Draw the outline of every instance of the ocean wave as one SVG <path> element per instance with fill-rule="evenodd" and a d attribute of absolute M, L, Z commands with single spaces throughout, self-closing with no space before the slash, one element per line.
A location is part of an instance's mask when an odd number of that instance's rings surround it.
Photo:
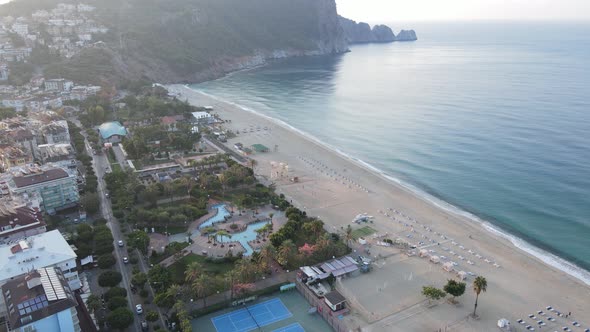
<path fill-rule="evenodd" d="M 485 230 L 497 236 L 509 241 L 517 248 L 540 260 L 546 264 L 563 272 L 581 281 L 590 286 L 590 272 L 566 260 L 539 248 L 514 235 L 505 232 L 489 222 L 480 218 L 473 214 L 428 193 L 413 185 L 391 175 L 369 163 L 346 153 L 338 148 L 324 142 L 316 137 L 289 124 L 284 121 L 259 112 L 249 107 L 239 104 L 191 87 L 188 85 L 184 85 L 185 88 L 202 94 L 219 102 L 226 103 L 262 117 L 307 139 L 337 154 L 343 158 L 375 174 L 384 178 L 391 183 L 399 186 L 416 196 L 452 214 L 460 216 L 477 223 L 481 224 Z"/>

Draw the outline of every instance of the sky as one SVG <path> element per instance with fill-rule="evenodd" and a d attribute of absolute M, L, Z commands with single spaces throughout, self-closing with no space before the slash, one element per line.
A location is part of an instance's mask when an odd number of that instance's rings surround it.
<path fill-rule="evenodd" d="M 375 24 L 400 21 L 466 20 L 532 20 L 583 21 L 590 20 L 590 0 L 398 0 L 337 0 L 338 11 L 341 15 L 351 19 Z"/>

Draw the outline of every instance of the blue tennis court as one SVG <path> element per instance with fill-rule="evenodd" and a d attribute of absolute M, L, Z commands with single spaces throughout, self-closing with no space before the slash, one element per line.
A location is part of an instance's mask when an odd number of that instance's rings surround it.
<path fill-rule="evenodd" d="M 278 297 L 264 302 L 212 318 L 210 318 L 217 332 L 245 332 L 283 320 L 292 316 L 291 312 L 287 309 L 283 303 Z M 299 330 L 285 330 L 290 332 L 294 332 Z"/>
<path fill-rule="evenodd" d="M 289 325 L 275 330 L 272 332 L 305 332 L 305 331 L 302 326 L 298 323 L 296 323 Z"/>

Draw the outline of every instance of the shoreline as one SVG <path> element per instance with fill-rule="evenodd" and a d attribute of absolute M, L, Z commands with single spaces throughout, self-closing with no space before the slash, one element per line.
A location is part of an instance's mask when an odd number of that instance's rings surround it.
<path fill-rule="evenodd" d="M 451 274 L 421 258 L 407 256 L 400 251 L 393 251 L 371 246 L 371 257 L 378 261 L 374 271 L 365 277 L 346 279 L 342 285 L 344 292 L 348 287 L 350 300 L 362 309 L 347 317 L 350 326 L 365 326 L 371 331 L 438 330 L 443 322 L 461 321 L 461 331 L 491 331 L 498 319 L 507 318 L 513 322 L 549 305 L 575 313 L 587 313 L 590 305 L 590 286 L 578 277 L 551 264 L 551 253 L 544 257 L 539 257 L 514 243 L 508 234 L 504 237 L 480 219 L 441 200 L 430 200 L 395 178 L 365 162 L 349 155 L 284 122 L 229 101 L 197 91 L 183 85 L 167 85 L 168 90 L 179 93 L 193 105 L 211 105 L 222 118 L 232 120 L 223 127 L 240 132 L 237 138 L 228 140 L 227 147 L 239 142 L 247 146 L 258 143 L 268 145 L 272 152 L 251 155 L 258 162 L 257 175 L 276 185 L 277 193 L 285 194 L 294 205 L 323 220 L 328 231 L 336 233 L 344 230 L 355 215 L 364 212 L 375 216 L 375 223 L 368 224 L 380 235 L 386 234 L 393 239 L 410 237 L 415 228 L 408 232 L 409 215 L 427 230 L 426 236 L 437 236 L 419 247 L 446 251 L 435 255 L 448 255 L 460 264 L 455 271 L 463 270 L 487 277 L 490 292 L 485 294 L 486 314 L 474 321 L 464 315 L 472 304 L 470 287 L 473 277 L 467 278 L 468 290 L 462 299 L 466 310 L 449 309 L 444 305 L 428 309 L 414 318 L 392 323 L 398 316 L 395 310 L 412 310 L 424 300 L 419 291 L 423 285 L 441 286 Z M 296 184 L 285 178 L 272 178 L 272 163 L 282 162 L 289 166 L 288 177 L 296 176 L 300 179 Z M 385 214 L 392 208 L 401 211 L 406 223 Z M 354 182 L 352 186 L 336 180 L 336 171 Z M 361 312 L 371 312 L 373 319 L 367 320 Z M 588 325 L 587 314 L 576 316 Z M 475 261 L 466 266 L 467 258 Z M 309 162 L 322 166 L 314 168 Z M 415 242 L 420 241 L 416 233 Z"/>
<path fill-rule="evenodd" d="M 363 168 L 374 175 L 383 179 L 409 194 L 449 213 L 459 216 L 479 225 L 492 235 L 499 237 L 510 242 L 513 247 L 539 260 L 545 264 L 569 275 L 590 286 L 590 271 L 546 249 L 531 243 L 527 239 L 502 228 L 470 211 L 450 203 L 410 183 L 407 183 L 361 159 L 354 157 L 331 145 L 323 142 L 314 136 L 283 121 L 259 112 L 250 108 L 224 99 L 200 90 L 192 89 L 189 84 L 183 84 L 184 88 L 203 95 L 222 103 L 226 103 L 269 121 L 286 129 L 304 139 L 332 152 L 346 161 Z"/>

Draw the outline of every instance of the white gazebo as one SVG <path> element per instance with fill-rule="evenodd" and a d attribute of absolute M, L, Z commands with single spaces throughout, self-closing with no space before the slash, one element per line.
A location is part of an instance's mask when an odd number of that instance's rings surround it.
<path fill-rule="evenodd" d="M 457 273 L 457 277 L 461 280 L 465 280 L 467 277 L 467 273 L 464 271 L 460 271 Z"/>
<path fill-rule="evenodd" d="M 439 256 L 431 256 L 430 259 L 430 261 L 436 264 L 437 264 L 441 261 L 440 260 Z"/>

